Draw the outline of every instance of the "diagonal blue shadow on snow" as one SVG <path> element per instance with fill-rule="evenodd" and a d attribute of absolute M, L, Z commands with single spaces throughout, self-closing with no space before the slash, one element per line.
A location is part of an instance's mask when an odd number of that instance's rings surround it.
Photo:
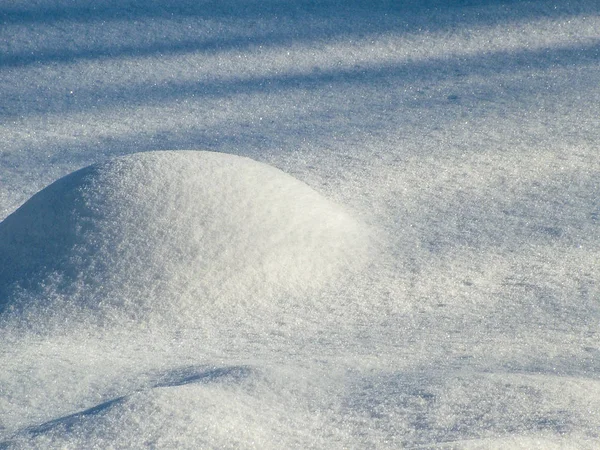
<path fill-rule="evenodd" d="M 455 1 L 432 0 L 428 1 L 398 1 L 382 0 L 373 2 L 333 0 L 316 2 L 307 0 L 288 2 L 276 0 L 258 1 L 231 0 L 220 2 L 205 2 L 181 1 L 165 3 L 134 1 L 110 4 L 82 1 L 56 7 L 47 6 L 25 7 L 0 7 L 0 23 L 6 26 L 35 24 L 54 27 L 76 23 L 91 27 L 101 24 L 121 22 L 125 16 L 132 23 L 139 21 L 174 21 L 188 19 L 229 23 L 237 21 L 250 24 L 256 21 L 265 21 L 270 24 L 267 28 L 249 33 L 238 34 L 222 30 L 212 36 L 181 38 L 167 32 L 158 39 L 140 42 L 116 40 L 100 43 L 92 39 L 77 48 L 65 46 L 19 50 L 18 45 L 6 47 L 0 57 L 0 68 L 20 67 L 34 64 L 71 63 L 81 60 L 89 60 L 182 54 L 194 52 L 208 52 L 320 42 L 324 39 L 342 39 L 353 40 L 367 35 L 392 32 L 396 34 L 430 32 L 479 26 L 493 26 L 503 22 L 526 23 L 545 15 L 543 8 L 518 9 L 519 0 L 491 1 L 487 0 Z M 562 16 L 591 15 L 600 12 L 600 7 L 577 5 L 565 9 Z M 160 23 L 148 23 L 147 31 L 161 34 Z M 67 29 L 62 37 L 68 41 L 70 34 Z"/>
<path fill-rule="evenodd" d="M 200 366 L 186 366 L 167 371 L 158 376 L 156 382 L 151 385 L 149 389 L 177 387 L 192 384 L 209 384 L 213 383 L 228 384 L 237 384 L 251 376 L 254 371 L 250 366 L 234 366 L 214 367 Z M 17 434 L 34 436 L 41 435 L 56 429 L 60 429 L 61 433 L 70 433 L 82 421 L 95 416 L 101 416 L 116 407 L 125 403 L 131 395 L 124 395 L 104 402 L 87 409 L 23 429 Z M 0 449 L 11 448 L 12 441 L 0 442 Z"/>
<path fill-rule="evenodd" d="M 26 433 L 33 435 L 37 435 L 45 433 L 57 427 L 63 427 L 65 432 L 71 431 L 73 427 L 83 419 L 89 417 L 99 415 L 117 405 L 121 404 L 126 400 L 127 396 L 122 396 L 105 402 L 85 410 L 66 416 L 43 423 L 43 424 L 25 429 Z"/>
<path fill-rule="evenodd" d="M 531 3 L 527 0 L 318 0 L 199 0 L 178 0 L 167 2 L 139 0 L 113 1 L 75 0 L 62 5 L 48 5 L 38 2 L 30 7 L 4 5 L 0 6 L 0 21 L 4 24 L 51 24 L 57 22 L 103 22 L 122 19 L 124 14 L 135 19 L 170 17 L 197 17 L 203 19 L 217 19 L 234 17 L 251 19 L 267 15 L 276 16 L 284 19 L 306 13 L 319 14 L 328 18 L 345 11 L 361 13 L 365 12 L 430 15 L 441 11 L 446 13 L 450 10 L 462 11 L 472 9 L 484 12 L 489 9 L 494 13 L 501 11 L 509 12 L 521 3 Z M 515 19 L 525 22 L 543 14 L 542 8 L 532 8 L 523 14 L 515 15 Z M 471 17 L 468 24 L 490 24 L 494 19 L 494 14 L 476 14 Z M 570 8 L 582 8 L 588 13 L 600 10 L 600 5 L 580 5 L 576 2 L 571 2 Z M 408 24 L 418 30 L 422 23 Z M 437 21 L 436 26 L 451 24 Z"/>
<path fill-rule="evenodd" d="M 470 76 L 497 76 L 501 74 L 514 74 L 524 71 L 544 70 L 596 63 L 600 60 L 600 39 L 588 44 L 555 48 L 527 49 L 516 51 L 501 51 L 463 56 L 430 58 L 420 61 L 394 62 L 361 67 L 321 70 L 305 73 L 284 73 L 266 76 L 207 81 L 171 81 L 159 84 L 142 84 L 124 87 L 105 87 L 101 92 L 96 89 L 79 89 L 76 98 L 71 102 L 65 103 L 62 91 L 42 93 L 47 98 L 43 113 L 60 113 L 91 110 L 95 112 L 119 106 L 140 106 L 193 98 L 227 98 L 233 95 L 256 93 L 272 93 L 297 89 L 307 89 L 314 90 L 334 84 L 343 85 L 371 85 L 376 81 L 386 81 L 398 84 L 408 84 L 416 80 L 436 80 Z M 23 116 L 23 111 L 10 111 L 7 107 L 0 113 L 0 117 Z M 43 95 L 32 90 L 31 96 Z M 36 115 L 42 111 L 33 111 Z"/>
<path fill-rule="evenodd" d="M 238 383 L 249 377 L 254 372 L 249 366 L 235 366 L 207 368 L 205 367 L 191 366 L 172 370 L 162 375 L 157 383 L 154 387 L 173 387 L 196 383 L 201 384 L 205 384 L 217 382 L 230 384 L 233 383 Z"/>

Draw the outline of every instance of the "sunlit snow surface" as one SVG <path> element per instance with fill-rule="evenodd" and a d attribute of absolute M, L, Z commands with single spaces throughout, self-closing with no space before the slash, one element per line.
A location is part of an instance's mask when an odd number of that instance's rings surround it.
<path fill-rule="evenodd" d="M 334 1 L 270 0 L 176 1 L 0 0 L 0 368 L 0 448 L 465 448 L 597 448 L 600 441 L 600 6 L 597 1 Z"/>

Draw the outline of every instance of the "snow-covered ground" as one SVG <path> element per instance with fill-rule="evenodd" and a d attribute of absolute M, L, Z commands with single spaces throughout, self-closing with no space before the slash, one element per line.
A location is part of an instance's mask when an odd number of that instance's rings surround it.
<path fill-rule="evenodd" d="M 595 0 L 405 0 L 0 0 L 0 449 L 17 448 L 333 448 L 598 448 L 600 444 L 600 3 Z"/>

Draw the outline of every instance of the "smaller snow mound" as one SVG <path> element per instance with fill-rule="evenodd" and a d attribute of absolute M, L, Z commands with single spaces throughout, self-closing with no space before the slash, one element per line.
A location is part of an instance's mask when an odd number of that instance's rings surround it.
<path fill-rule="evenodd" d="M 191 151 L 168 151 L 134 154 L 91 166 L 68 175 L 38 193 L 0 224 L 0 298 L 4 317 L 41 323 L 56 317 L 60 322 L 119 323 L 185 324 L 199 326 L 209 320 L 233 317 L 243 321 L 317 288 L 358 267 L 366 254 L 367 242 L 365 229 L 345 212 L 299 181 L 272 167 L 244 158 L 225 154 Z"/>
<path fill-rule="evenodd" d="M 0 442 L 0 447 L 13 450 L 22 449 L 73 448 L 79 449 L 106 448 L 132 449 L 149 448 L 180 449 L 234 449 L 327 448 L 332 440 L 341 448 L 348 448 L 352 437 L 334 421 L 320 399 L 314 400 L 306 395 L 311 393 L 299 378 L 290 380 L 289 374 L 282 380 L 280 372 L 244 367 L 244 377 L 238 379 L 235 374 L 223 375 L 207 381 L 149 388 L 109 400 L 82 411 L 18 431 L 4 443 Z M 222 368 L 226 373 L 232 368 Z M 324 409 L 315 411 L 317 405 Z"/>

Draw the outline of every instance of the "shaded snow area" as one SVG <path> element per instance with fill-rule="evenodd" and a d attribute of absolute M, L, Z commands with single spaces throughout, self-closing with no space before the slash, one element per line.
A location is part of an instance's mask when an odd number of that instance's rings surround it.
<path fill-rule="evenodd" d="M 594 449 L 600 447 L 600 3 L 595 0 L 372 0 L 93 0 L 0 0 L 0 449 L 229 449 L 398 449 Z"/>

